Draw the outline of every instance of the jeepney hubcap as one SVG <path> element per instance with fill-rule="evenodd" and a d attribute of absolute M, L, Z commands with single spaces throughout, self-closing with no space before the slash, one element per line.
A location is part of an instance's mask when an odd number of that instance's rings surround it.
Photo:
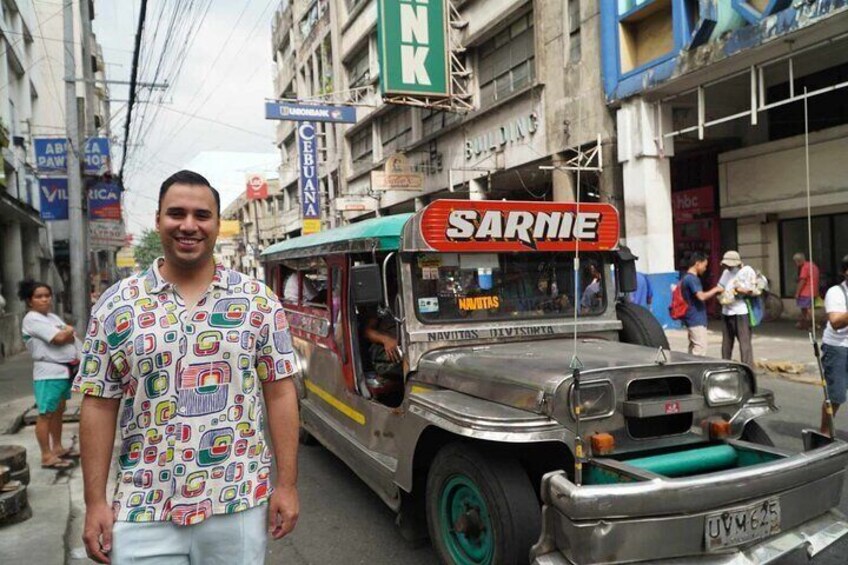
<path fill-rule="evenodd" d="M 453 476 L 447 481 L 442 491 L 439 503 L 440 530 L 446 547 L 454 562 L 461 565 L 491 563 L 494 550 L 494 538 L 490 519 L 484 499 L 477 486 L 467 476 Z"/>

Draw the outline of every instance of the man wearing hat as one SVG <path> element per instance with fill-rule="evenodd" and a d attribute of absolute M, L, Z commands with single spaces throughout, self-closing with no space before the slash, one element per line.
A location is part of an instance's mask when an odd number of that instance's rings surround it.
<path fill-rule="evenodd" d="M 827 314 L 827 325 L 822 338 L 822 361 L 829 397 L 832 404 L 834 417 L 840 405 L 846 402 L 846 389 L 848 389 L 848 254 L 841 259 L 841 274 L 844 279 L 841 283 L 830 288 L 825 295 L 825 310 Z M 828 419 L 823 406 L 822 413 L 821 432 L 828 433 Z"/>
<path fill-rule="evenodd" d="M 734 344 L 734 340 L 738 340 L 739 344 L 741 361 L 753 367 L 752 335 L 748 307 L 744 297 L 753 295 L 757 285 L 757 275 L 753 268 L 743 265 L 740 255 L 737 251 L 733 250 L 725 253 L 720 264 L 726 267 L 721 276 L 718 285 L 723 291 L 718 301 L 722 304 L 723 325 L 722 358 L 731 360 Z"/>

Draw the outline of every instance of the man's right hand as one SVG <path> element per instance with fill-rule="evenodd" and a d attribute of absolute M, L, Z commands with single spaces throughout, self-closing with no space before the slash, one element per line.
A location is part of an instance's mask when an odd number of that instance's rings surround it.
<path fill-rule="evenodd" d="M 400 352 L 398 348 L 398 344 L 397 340 L 389 337 L 386 337 L 383 343 L 384 348 L 388 359 L 394 363 L 399 363 L 402 359 Z"/>
<path fill-rule="evenodd" d="M 107 564 L 111 563 L 109 556 L 111 550 L 114 516 L 111 508 L 106 502 L 93 506 L 88 506 L 86 510 L 83 539 L 88 557 L 97 562 Z"/>

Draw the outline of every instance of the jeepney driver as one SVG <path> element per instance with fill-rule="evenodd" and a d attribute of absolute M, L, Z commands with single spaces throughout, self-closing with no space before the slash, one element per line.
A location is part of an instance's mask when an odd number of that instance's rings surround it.
<path fill-rule="evenodd" d="M 144 273 L 122 280 L 105 292 L 92 312 L 74 388 L 83 393 L 80 429 L 86 515 L 83 538 L 88 556 L 99 563 L 216 563 L 263 564 L 268 534 L 277 540 L 293 530 L 299 514 L 296 465 L 299 423 L 296 390 L 290 377 L 296 369 L 288 326 L 280 301 L 264 284 L 215 262 L 213 252 L 220 225 L 220 197 L 203 176 L 190 171 L 179 171 L 162 182 L 156 224 L 164 252 Z M 117 460 L 116 485 L 111 503 L 107 498 L 106 487 L 119 411 L 120 448 Z M 262 430 L 266 420 L 274 448 L 271 453 Z"/>

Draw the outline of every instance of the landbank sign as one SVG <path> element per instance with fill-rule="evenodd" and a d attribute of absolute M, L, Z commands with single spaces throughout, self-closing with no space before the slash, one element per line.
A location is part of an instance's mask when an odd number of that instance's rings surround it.
<path fill-rule="evenodd" d="M 446 0 L 378 0 L 378 37 L 381 73 L 381 87 L 384 96 L 399 95 L 411 95 L 441 97 L 450 97 L 449 59 Z"/>

